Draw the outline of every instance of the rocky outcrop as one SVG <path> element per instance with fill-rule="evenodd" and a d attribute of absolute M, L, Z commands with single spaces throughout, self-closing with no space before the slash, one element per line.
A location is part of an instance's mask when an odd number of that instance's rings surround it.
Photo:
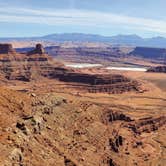
<path fill-rule="evenodd" d="M 158 66 L 156 67 L 152 67 L 147 70 L 147 72 L 151 72 L 162 73 L 166 73 L 166 66 Z"/>
<path fill-rule="evenodd" d="M 15 51 L 12 46 L 11 44 L 0 44 L 0 54 L 4 54 L 15 53 Z"/>
<path fill-rule="evenodd" d="M 64 162 L 65 166 L 76 166 L 76 164 L 72 161 L 69 159 L 68 160 L 65 156 Z"/>
<path fill-rule="evenodd" d="M 160 116 L 162 117 L 155 118 L 151 117 L 147 118 L 144 118 L 134 122 L 128 124 L 127 127 L 131 129 L 134 133 L 139 134 L 144 133 L 142 132 L 148 133 L 158 130 L 158 128 L 163 126 L 166 125 L 166 117 L 164 116 Z"/>
<path fill-rule="evenodd" d="M 28 59 L 27 57 L 27 61 L 35 61 L 33 62 L 37 61 L 35 62 L 42 61 L 46 61 L 51 60 L 51 57 L 46 54 L 44 48 L 41 44 L 36 44 L 35 50 L 34 48 L 33 50 L 28 52 L 27 55 Z"/>
<path fill-rule="evenodd" d="M 45 52 L 44 48 L 41 44 L 37 44 L 34 50 L 30 51 L 27 53 L 28 55 L 39 54 L 45 54 Z"/>
<path fill-rule="evenodd" d="M 109 139 L 109 144 L 111 148 L 111 150 L 117 153 L 119 152 L 119 147 L 123 145 L 123 137 L 121 136 L 116 136 L 115 138 L 111 139 Z"/>
<path fill-rule="evenodd" d="M 136 81 L 129 80 L 131 81 L 127 82 L 124 82 L 111 84 L 103 85 L 105 84 L 101 85 L 97 85 L 91 86 L 88 87 L 88 91 L 91 93 L 104 93 L 119 94 L 126 92 L 133 91 L 137 92 L 141 92 L 142 94 L 142 91 L 140 87 L 140 84 Z"/>
<path fill-rule="evenodd" d="M 61 93 L 51 92 L 43 92 L 37 81 L 35 85 L 30 88 L 28 92 L 22 92 L 7 90 L 7 87 L 0 89 L 0 143 L 1 154 L 0 165 L 35 165 L 80 166 L 78 165 L 87 166 L 138 166 L 141 162 L 141 166 L 147 166 L 159 164 L 164 165 L 164 161 L 163 159 L 165 156 L 163 152 L 165 145 L 165 139 L 164 135 L 165 131 L 165 127 L 161 128 L 159 125 L 157 132 L 148 133 L 141 135 L 137 134 L 131 129 L 125 126 L 126 124 L 131 126 L 135 124 L 145 126 L 159 124 L 163 125 L 161 114 L 164 114 L 164 102 L 161 110 L 155 109 L 146 110 L 149 106 L 142 104 L 145 108 L 138 111 L 132 108 L 130 104 L 126 106 L 128 99 L 124 96 L 118 95 L 113 97 L 119 102 L 113 102 L 112 95 L 106 103 L 105 94 L 103 98 L 97 98 L 95 94 L 92 99 L 88 100 L 87 96 L 78 97 L 67 93 L 62 89 Z M 108 125 L 102 122 L 101 117 L 104 111 L 105 110 L 110 110 L 111 114 L 110 121 Z M 134 107 L 140 107 L 140 102 L 135 102 Z M 136 120 L 131 122 L 125 117 L 131 117 Z M 33 90 L 35 86 L 39 91 Z M 136 94 L 131 96 L 135 98 Z M 91 100 L 95 97 L 95 101 Z M 145 98 L 145 102 L 149 100 Z M 145 114 L 149 117 L 145 118 Z M 152 102 L 155 102 L 155 98 Z"/>
<path fill-rule="evenodd" d="M 118 165 L 114 162 L 112 158 L 105 156 L 104 157 L 102 165 L 111 166 L 120 166 Z"/>
<path fill-rule="evenodd" d="M 113 161 L 111 158 L 108 162 L 108 166 L 116 166 L 118 165 L 114 162 Z"/>
<path fill-rule="evenodd" d="M 110 111 L 105 112 L 103 115 L 102 119 L 105 124 L 109 124 L 115 121 L 122 121 L 129 122 L 133 121 L 130 117 L 126 115 L 119 111 L 120 112 L 110 110 Z"/>
<path fill-rule="evenodd" d="M 60 74 L 53 74 L 53 77 L 57 78 L 61 81 L 66 82 L 70 82 L 77 83 L 81 84 L 80 89 L 86 89 L 91 93 L 121 93 L 131 91 L 137 91 L 139 92 L 141 90 L 140 85 L 137 81 L 134 81 L 127 78 L 121 75 L 111 74 L 106 75 L 90 74 L 86 74 L 74 72 L 69 72 L 71 71 Z"/>
<path fill-rule="evenodd" d="M 9 63 L 13 62 L 17 62 L 24 61 L 24 59 L 27 57 L 23 54 L 17 53 L 14 48 L 13 48 L 11 44 L 0 44 L 0 63 L 2 63 L 1 66 L 3 65 L 4 67 L 6 64 L 9 65 Z"/>
<path fill-rule="evenodd" d="M 76 82 L 85 84 L 94 85 L 106 85 L 119 83 L 123 82 L 127 82 L 131 81 L 127 78 L 121 75 L 113 75 L 107 74 L 109 75 L 104 74 L 106 75 L 92 74 L 86 74 L 74 72 L 69 72 L 67 73 L 65 74 L 67 75 L 59 75 L 59 79 L 62 81 L 67 82 Z"/>
<path fill-rule="evenodd" d="M 0 60 L 1 64 L 0 65 L 0 69 L 4 74 L 5 78 L 6 78 L 9 80 L 32 81 L 31 80 L 36 78 L 37 79 L 41 76 L 45 75 L 48 76 L 51 70 L 52 74 L 54 71 L 54 66 L 50 64 L 50 61 L 53 59 L 46 54 L 44 54 L 43 48 L 41 44 L 37 44 L 36 47 L 36 49 L 30 53 L 26 54 L 12 53 L 9 54 L 11 55 L 3 54 L 4 55 L 0 56 Z"/>

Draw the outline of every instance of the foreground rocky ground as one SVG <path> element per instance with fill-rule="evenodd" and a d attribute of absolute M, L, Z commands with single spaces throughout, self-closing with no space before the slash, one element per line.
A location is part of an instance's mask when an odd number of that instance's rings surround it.
<path fill-rule="evenodd" d="M 30 80 L 25 80 L 19 75 L 28 76 L 26 72 L 19 73 L 15 73 L 13 69 L 13 61 L 2 63 L 1 81 L 0 96 L 0 165 L 9 166 L 43 166 L 47 165 L 52 166 L 144 166 L 164 166 L 166 161 L 166 137 L 165 133 L 166 129 L 166 101 L 165 82 L 166 78 L 165 74 L 139 73 L 132 72 L 120 73 L 112 73 L 117 78 L 112 82 L 106 77 L 94 77 L 95 72 L 97 73 L 104 74 L 105 71 L 90 70 L 80 71 L 80 76 L 75 70 L 67 76 L 78 77 L 90 77 L 88 82 L 93 87 L 99 87 L 95 80 L 97 79 L 101 85 L 99 90 L 91 91 L 87 90 L 88 85 L 85 80 L 80 82 L 72 81 L 67 79 L 62 81 L 58 79 L 48 77 L 46 70 L 41 67 L 38 58 L 42 57 L 35 53 L 30 51 L 29 56 L 33 57 L 33 63 L 27 63 L 33 66 L 31 70 L 25 68 L 24 70 L 34 74 Z M 102 84 L 110 85 L 108 89 L 112 89 L 114 83 L 124 91 L 106 91 L 101 88 Z M 46 60 L 43 64 L 46 68 L 51 63 Z M 35 63 L 39 72 L 33 73 Z M 51 71 L 49 67 L 49 72 L 56 71 L 51 64 Z M 11 65 L 12 69 L 7 70 L 7 63 Z M 130 88 L 125 89 L 126 80 Z M 131 80 L 135 80 L 134 85 L 130 84 Z M 58 64 L 61 69 L 65 67 Z M 6 74 L 10 76 L 5 78 Z M 45 75 L 42 74 L 43 70 Z M 111 73 L 105 73 L 107 75 Z"/>
<path fill-rule="evenodd" d="M 36 166 L 53 165 L 66 166 L 73 165 L 87 166 L 99 165 L 103 166 L 122 165 L 140 165 L 144 166 L 151 165 L 164 165 L 165 161 L 165 142 L 166 118 L 165 113 L 166 99 L 164 95 L 151 96 L 149 92 L 143 95 L 134 93 L 130 94 L 113 95 L 99 94 L 94 95 L 89 93 L 83 94 L 73 94 L 66 92 L 49 92 L 36 88 L 36 90 L 31 89 L 27 92 L 21 92 L 1 88 L 0 103 L 1 101 L 1 109 L 0 120 L 1 124 L 0 133 L 0 148 L 1 150 L 0 165 L 32 165 Z"/>

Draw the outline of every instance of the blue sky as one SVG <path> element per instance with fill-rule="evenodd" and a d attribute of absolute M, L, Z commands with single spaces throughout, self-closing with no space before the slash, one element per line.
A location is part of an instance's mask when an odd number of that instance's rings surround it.
<path fill-rule="evenodd" d="M 120 34 L 136 34 L 144 37 L 148 37 L 161 36 L 166 37 L 166 0 L 0 0 L 0 37 L 12 37 L 41 36 L 53 33 L 86 33 L 99 34 L 107 36 L 115 35 Z"/>

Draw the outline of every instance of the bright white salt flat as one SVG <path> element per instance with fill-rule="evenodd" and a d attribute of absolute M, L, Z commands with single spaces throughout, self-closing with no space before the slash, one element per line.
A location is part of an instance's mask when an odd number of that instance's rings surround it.
<path fill-rule="evenodd" d="M 108 67 L 105 69 L 112 70 L 117 70 L 130 71 L 140 71 L 145 72 L 148 70 L 145 68 L 140 68 L 126 67 Z"/>
<path fill-rule="evenodd" d="M 75 68 L 90 68 L 103 66 L 100 64 L 91 64 L 85 63 L 82 63 L 78 64 L 67 64 L 64 66 Z"/>

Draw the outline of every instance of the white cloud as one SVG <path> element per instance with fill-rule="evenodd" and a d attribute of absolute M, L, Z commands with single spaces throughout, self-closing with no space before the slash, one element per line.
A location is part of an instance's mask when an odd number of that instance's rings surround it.
<path fill-rule="evenodd" d="M 162 33 L 166 33 L 166 21 L 150 19 L 127 16 L 111 13 L 98 12 L 94 11 L 82 10 L 57 10 L 53 11 L 41 9 L 40 10 L 21 8 L 0 8 L 0 21 L 7 22 L 11 22 L 30 23 L 34 23 L 52 25 L 63 25 L 84 26 L 89 26 L 103 28 L 111 28 L 113 25 L 123 27 L 130 27 L 128 28 L 133 29 Z"/>

